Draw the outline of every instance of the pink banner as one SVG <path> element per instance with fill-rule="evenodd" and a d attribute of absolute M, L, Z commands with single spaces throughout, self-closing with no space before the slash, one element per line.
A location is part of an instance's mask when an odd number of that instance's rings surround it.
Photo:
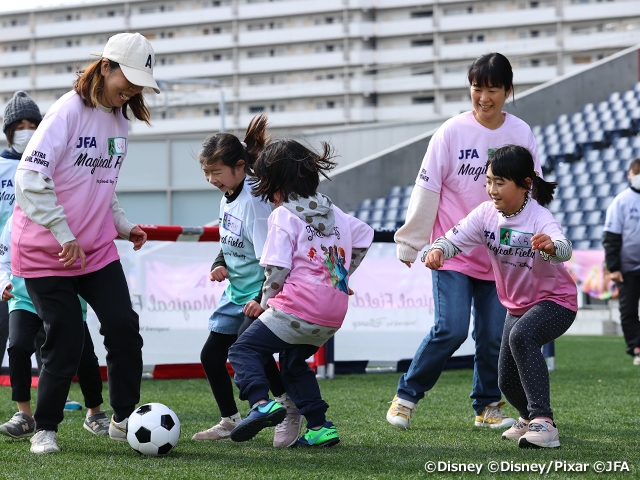
<path fill-rule="evenodd" d="M 613 298 L 617 298 L 618 292 L 617 288 L 614 282 L 610 280 L 608 273 L 604 268 L 604 250 L 585 250 L 583 251 L 574 251 L 571 259 L 565 263 L 565 266 L 580 289 L 580 290 L 594 298 L 605 300 Z"/>

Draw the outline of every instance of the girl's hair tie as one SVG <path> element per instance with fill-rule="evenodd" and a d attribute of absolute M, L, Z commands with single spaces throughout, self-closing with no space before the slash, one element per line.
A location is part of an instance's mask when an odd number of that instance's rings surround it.
<path fill-rule="evenodd" d="M 247 148 L 247 144 L 243 141 L 239 142 L 241 143 L 242 147 L 246 149 Z"/>

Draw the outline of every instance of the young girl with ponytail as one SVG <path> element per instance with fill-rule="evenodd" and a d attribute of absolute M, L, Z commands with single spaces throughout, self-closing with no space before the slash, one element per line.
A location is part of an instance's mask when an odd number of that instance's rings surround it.
<path fill-rule="evenodd" d="M 498 384 L 505 397 L 519 411 L 520 419 L 502 435 L 503 439 L 517 440 L 520 448 L 556 448 L 560 446 L 558 432 L 550 405 L 548 370 L 540 347 L 565 333 L 576 318 L 577 296 L 575 284 L 562 263 L 570 259 L 572 252 L 571 242 L 565 238 L 559 223 L 544 206 L 551 202 L 557 184 L 544 181 L 534 169 L 534 162 L 530 151 L 521 146 L 507 145 L 494 151 L 487 162 L 486 187 L 490 200 L 481 204 L 443 236 L 435 240 L 423 259 L 426 266 L 434 271 L 441 268 L 445 261 L 460 253 L 468 253 L 477 246 L 485 245 L 495 274 L 498 297 L 507 310 L 498 364 Z"/>
<path fill-rule="evenodd" d="M 232 384 L 226 365 L 229 348 L 248 325 L 264 311 L 260 306 L 262 284 L 264 280 L 264 268 L 259 265 L 268 230 L 267 220 L 272 211 L 270 205 L 252 194 L 252 165 L 268 141 L 266 116 L 258 114 L 250 122 L 243 141 L 228 133 L 217 133 L 206 139 L 199 153 L 199 159 L 206 180 L 225 194 L 221 201 L 219 222 L 221 250 L 211 268 L 209 280 L 221 282 L 228 278 L 229 283 L 209 321 L 210 334 L 201 352 L 201 360 L 222 418 L 220 423 L 207 430 L 195 434 L 193 440 L 227 440 L 233 428 L 242 420 L 235 402 Z M 274 447 L 288 447 L 297 440 L 301 427 L 301 419 L 298 409 L 286 394 L 275 359 L 271 356 L 264 368 L 270 383 L 272 392 L 278 401 L 288 411 L 285 420 L 277 427 L 274 439 Z"/>

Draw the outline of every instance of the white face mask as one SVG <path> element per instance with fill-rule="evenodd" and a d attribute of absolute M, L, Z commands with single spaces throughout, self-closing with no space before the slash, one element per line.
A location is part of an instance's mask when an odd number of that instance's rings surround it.
<path fill-rule="evenodd" d="M 12 147 L 17 153 L 22 154 L 24 151 L 29 141 L 34 134 L 35 130 L 26 129 L 24 130 L 19 130 L 14 133 Z"/>
<path fill-rule="evenodd" d="M 631 185 L 634 189 L 639 190 L 640 190 L 640 174 L 632 176 L 631 181 Z"/>

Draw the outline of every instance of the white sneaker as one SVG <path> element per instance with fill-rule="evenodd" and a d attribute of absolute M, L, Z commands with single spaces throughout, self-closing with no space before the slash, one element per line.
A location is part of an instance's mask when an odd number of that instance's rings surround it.
<path fill-rule="evenodd" d="M 30 440 L 31 445 L 30 450 L 32 453 L 39 454 L 52 453 L 59 452 L 60 449 L 57 443 L 56 435 L 56 431 L 51 431 L 41 430 L 36 433 Z"/>
<path fill-rule="evenodd" d="M 123 420 L 120 422 L 115 422 L 113 414 L 110 421 L 109 430 L 109 437 L 113 440 L 117 441 L 126 442 L 127 440 L 127 432 L 128 418 Z"/>
<path fill-rule="evenodd" d="M 303 418 L 295 404 L 288 396 L 284 401 L 279 401 L 277 397 L 276 400 L 286 409 L 287 413 L 285 419 L 275 427 L 275 432 L 273 442 L 273 446 L 277 448 L 285 448 L 290 447 L 296 443 L 301 433 Z"/>
<path fill-rule="evenodd" d="M 242 420 L 240 414 L 237 413 L 230 417 L 222 417 L 220 423 L 206 430 L 193 435 L 192 440 L 229 440 L 231 432 Z"/>
<path fill-rule="evenodd" d="M 504 428 L 509 427 L 516 423 L 516 420 L 504 414 L 501 409 L 505 402 L 495 402 L 486 406 L 482 413 L 475 417 L 475 426 L 483 426 L 493 428 Z"/>
<path fill-rule="evenodd" d="M 410 420 L 412 414 L 416 408 L 416 404 L 412 402 L 400 398 L 396 395 L 391 403 L 391 406 L 387 413 L 386 418 L 389 423 L 400 429 L 405 430 L 409 428 Z"/>

